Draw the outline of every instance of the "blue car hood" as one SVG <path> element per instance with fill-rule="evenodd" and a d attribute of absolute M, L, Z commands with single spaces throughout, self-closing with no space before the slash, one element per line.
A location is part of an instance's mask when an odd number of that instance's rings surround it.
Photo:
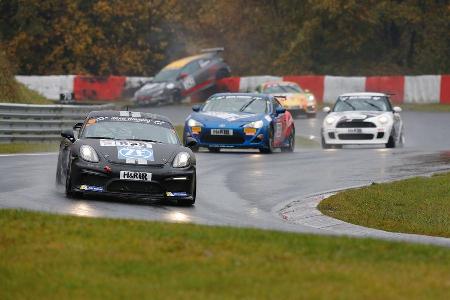
<path fill-rule="evenodd" d="M 224 124 L 225 126 L 234 125 L 242 125 L 251 122 L 263 119 L 265 114 L 238 113 L 218 112 L 199 112 L 197 113 L 192 113 L 190 117 L 202 123 L 207 126 L 210 125 L 214 126 L 215 125 Z"/>

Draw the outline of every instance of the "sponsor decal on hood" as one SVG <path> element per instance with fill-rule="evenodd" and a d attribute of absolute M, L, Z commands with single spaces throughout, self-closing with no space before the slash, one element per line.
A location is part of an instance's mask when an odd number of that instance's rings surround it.
<path fill-rule="evenodd" d="M 223 112 L 204 112 L 201 114 L 214 117 L 225 120 L 229 122 L 232 122 L 238 120 L 250 118 L 255 116 L 255 114 L 247 114 L 249 113 L 242 114 Z"/>

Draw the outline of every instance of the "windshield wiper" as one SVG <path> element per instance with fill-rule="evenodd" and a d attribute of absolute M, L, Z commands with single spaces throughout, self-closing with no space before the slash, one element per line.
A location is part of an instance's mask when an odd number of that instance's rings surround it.
<path fill-rule="evenodd" d="M 352 110 L 356 110 L 356 108 L 351 104 L 345 101 L 342 102 L 344 103 L 352 108 Z"/>
<path fill-rule="evenodd" d="M 115 138 L 109 137 L 93 136 L 86 136 L 82 138 L 91 139 L 103 139 L 116 140 Z"/>
<path fill-rule="evenodd" d="M 364 103 L 368 104 L 373 107 L 375 107 L 378 111 L 382 111 L 382 109 L 376 105 L 367 101 L 363 101 Z"/>
<path fill-rule="evenodd" d="M 255 101 L 259 98 L 253 98 L 253 99 L 249 101 L 249 102 L 242 106 L 240 110 L 238 111 L 242 112 Z"/>
<path fill-rule="evenodd" d="M 148 139 L 139 139 L 135 138 L 137 139 L 124 139 L 127 140 L 132 141 L 136 141 L 151 142 L 158 143 L 162 143 L 164 142 Z"/>

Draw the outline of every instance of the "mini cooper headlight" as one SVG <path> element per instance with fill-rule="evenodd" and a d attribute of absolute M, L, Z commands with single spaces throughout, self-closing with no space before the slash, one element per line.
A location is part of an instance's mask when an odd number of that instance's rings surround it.
<path fill-rule="evenodd" d="M 385 116 L 380 116 L 378 119 L 378 121 L 382 124 L 386 124 L 388 122 L 388 118 Z"/>
<path fill-rule="evenodd" d="M 84 160 L 90 162 L 95 162 L 93 163 L 99 162 L 99 159 L 97 154 L 93 147 L 92 147 L 88 145 L 82 145 L 80 148 L 80 157 Z"/>
<path fill-rule="evenodd" d="M 333 117 L 329 117 L 325 119 L 326 124 L 330 125 L 334 123 L 335 122 L 335 118 Z"/>
<path fill-rule="evenodd" d="M 180 168 L 187 167 L 190 163 L 190 154 L 186 152 L 181 152 L 179 153 L 178 153 L 173 161 L 173 162 L 172 166 L 175 168 Z"/>
<path fill-rule="evenodd" d="M 188 126 L 191 127 L 203 127 L 203 124 L 199 122 L 194 119 L 189 119 L 188 122 Z"/>
<path fill-rule="evenodd" d="M 308 103 L 313 103 L 315 99 L 314 95 L 308 95 L 308 99 L 307 97 L 308 101 Z"/>
<path fill-rule="evenodd" d="M 243 127 L 248 128 L 248 127 L 253 128 L 254 128 L 258 129 L 263 127 L 263 121 L 261 120 L 257 120 L 259 121 L 255 121 L 244 125 Z"/>
<path fill-rule="evenodd" d="M 168 83 L 166 86 L 167 89 L 172 89 L 176 86 L 172 83 Z"/>

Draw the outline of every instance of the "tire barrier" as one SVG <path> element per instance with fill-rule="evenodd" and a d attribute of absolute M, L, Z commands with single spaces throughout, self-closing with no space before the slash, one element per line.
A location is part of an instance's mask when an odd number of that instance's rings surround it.
<path fill-rule="evenodd" d="M 88 105 L 36 105 L 18 104 L 0 103 L 0 143 L 8 143 L 18 141 L 55 141 L 61 138 L 60 134 L 62 130 L 69 129 L 77 122 L 82 122 L 89 112 L 95 110 L 100 110 L 113 109 L 116 107 L 112 104 L 86 106 Z"/>
<path fill-rule="evenodd" d="M 222 79 L 217 82 L 217 91 L 244 92 L 252 92 L 259 84 L 269 81 L 292 81 L 298 83 L 303 89 L 307 89 L 314 93 L 319 102 L 334 102 L 338 95 L 347 92 L 382 92 L 392 94 L 393 103 L 433 103 L 450 104 L 450 75 L 391 76 L 346 77 L 340 76 L 303 75 L 275 76 L 265 75 L 263 76 L 231 77 Z M 114 76 L 102 77 L 66 75 L 68 76 L 16 76 L 16 79 L 50 99 L 59 99 L 61 94 L 67 95 L 74 93 L 75 101 L 86 100 L 92 100 L 115 101 L 120 99 L 131 98 L 136 90 L 141 86 L 152 79 L 151 77 L 136 77 Z"/>

